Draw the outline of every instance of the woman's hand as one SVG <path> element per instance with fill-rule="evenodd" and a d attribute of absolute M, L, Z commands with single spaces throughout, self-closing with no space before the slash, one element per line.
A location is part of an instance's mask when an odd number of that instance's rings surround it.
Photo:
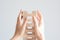
<path fill-rule="evenodd" d="M 10 40 L 15 40 L 19 38 L 17 37 L 22 37 L 25 30 L 26 24 L 26 17 L 23 22 L 22 24 L 22 20 L 23 18 L 22 14 L 23 14 L 21 10 L 20 11 L 20 12 L 17 18 L 17 21 L 15 33 L 12 39 Z M 23 32 L 23 30 L 24 30 L 24 31 Z"/>
<path fill-rule="evenodd" d="M 35 35 L 37 40 L 43 40 L 43 36 L 41 28 L 42 28 L 41 24 L 42 20 L 42 16 L 39 12 L 38 10 L 37 12 L 37 16 L 33 16 L 34 27 Z"/>

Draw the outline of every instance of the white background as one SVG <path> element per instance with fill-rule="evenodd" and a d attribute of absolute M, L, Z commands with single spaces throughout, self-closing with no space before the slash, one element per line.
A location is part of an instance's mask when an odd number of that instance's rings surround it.
<path fill-rule="evenodd" d="M 45 28 L 45 39 L 48 40 L 60 40 L 60 2 L 59 4 L 60 0 L 0 0 L 0 40 L 9 40 L 13 35 L 15 31 L 16 22 L 17 16 L 18 14 L 20 9 L 24 9 L 30 12 L 34 9 L 34 10 L 39 9 L 42 13 L 44 18 Z"/>

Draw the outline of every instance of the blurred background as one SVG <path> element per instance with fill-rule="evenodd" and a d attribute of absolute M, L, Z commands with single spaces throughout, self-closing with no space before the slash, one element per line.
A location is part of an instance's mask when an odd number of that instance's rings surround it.
<path fill-rule="evenodd" d="M 24 9 L 28 11 L 28 12 L 32 12 L 30 11 L 38 9 L 42 12 L 43 15 L 45 26 L 44 25 L 45 29 L 45 33 L 44 31 L 45 37 L 45 39 L 48 40 L 60 40 L 60 0 L 0 0 L 0 40 L 9 40 L 13 35 L 15 31 L 16 21 L 18 20 L 16 20 L 20 9 Z"/>

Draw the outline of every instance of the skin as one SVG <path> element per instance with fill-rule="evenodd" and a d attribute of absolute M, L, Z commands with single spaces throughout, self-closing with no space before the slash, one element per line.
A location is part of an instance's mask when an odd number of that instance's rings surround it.
<path fill-rule="evenodd" d="M 36 22 L 36 18 L 34 16 L 33 18 L 34 24 L 35 28 L 34 26 L 35 35 L 37 39 L 38 40 L 43 40 L 42 35 L 39 31 L 38 28 L 38 26 Z"/>
<path fill-rule="evenodd" d="M 23 19 L 19 16 L 21 16 L 21 10 L 17 18 L 17 21 L 16 28 L 14 36 L 10 39 L 13 40 L 17 40 L 19 36 L 20 38 L 22 35 L 21 36 L 23 29 L 24 27 L 25 29 L 26 21 L 26 17 L 24 20 L 23 24 L 21 24 L 21 19 Z"/>
<path fill-rule="evenodd" d="M 24 18 L 20 15 L 22 14 L 21 11 L 22 13 L 21 9 L 20 12 L 17 18 L 17 21 L 15 33 L 13 37 L 12 36 L 11 40 L 19 40 L 20 37 L 24 37 L 23 36 L 22 34 L 26 31 L 24 31 L 22 30 L 26 27 L 27 21 L 27 19 L 25 17 L 23 24 L 21 24 L 21 19 Z M 39 11 L 37 9 L 37 16 L 32 16 L 33 20 L 34 28 L 35 36 L 37 40 L 43 40 L 42 34 L 39 32 L 38 27 L 41 27 L 37 25 L 42 23 L 41 22 L 42 17 Z M 38 20 L 39 23 L 35 22 Z M 23 33 L 22 33 L 22 32 L 23 32 Z"/>

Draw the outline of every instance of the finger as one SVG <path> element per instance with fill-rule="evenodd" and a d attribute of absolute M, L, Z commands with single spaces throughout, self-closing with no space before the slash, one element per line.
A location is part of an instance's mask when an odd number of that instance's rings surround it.
<path fill-rule="evenodd" d="M 38 9 L 37 11 L 37 15 L 40 20 L 41 20 L 41 18 L 42 16 L 40 11 Z"/>
<path fill-rule="evenodd" d="M 37 17 L 33 16 L 33 22 L 34 26 L 38 27 L 38 23 L 36 18 Z"/>
<path fill-rule="evenodd" d="M 36 36 L 37 32 L 38 25 L 36 17 L 34 15 L 33 20 L 34 28 L 35 34 Z"/>
<path fill-rule="evenodd" d="M 17 26 L 21 25 L 20 24 L 20 12 L 17 18 Z"/>
<path fill-rule="evenodd" d="M 25 31 L 27 22 L 27 19 L 25 19 L 25 20 L 22 27 L 23 29 L 22 30 L 22 34 L 20 35 L 23 35 Z"/>
<path fill-rule="evenodd" d="M 17 24 L 16 25 L 18 29 L 21 29 L 22 25 L 21 24 L 21 13 L 22 15 L 21 11 L 21 9 L 17 18 Z"/>
<path fill-rule="evenodd" d="M 21 23 L 22 17 L 22 10 L 20 10 L 18 17 L 18 21 L 20 25 L 21 27 L 22 25 L 22 21 Z"/>
<path fill-rule="evenodd" d="M 19 29 L 21 31 L 20 21 L 21 17 L 20 11 L 19 14 L 17 18 L 16 30 L 15 34 L 18 33 Z"/>
<path fill-rule="evenodd" d="M 25 18 L 22 25 L 24 25 L 27 19 Z"/>
<path fill-rule="evenodd" d="M 40 11 L 38 9 L 37 11 L 37 17 L 36 17 L 38 21 L 38 25 L 40 26 L 42 22 L 42 15 Z"/>
<path fill-rule="evenodd" d="M 24 29 L 26 27 L 27 23 L 27 19 L 25 19 L 23 25 Z"/>

